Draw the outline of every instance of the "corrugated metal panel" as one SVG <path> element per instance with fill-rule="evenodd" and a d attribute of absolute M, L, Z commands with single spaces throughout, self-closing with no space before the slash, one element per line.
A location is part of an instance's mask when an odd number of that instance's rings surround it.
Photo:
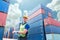
<path fill-rule="evenodd" d="M 3 12 L 7 13 L 8 11 L 9 3 L 8 3 L 4 1 L 0 1 L 0 12 Z"/>
<path fill-rule="evenodd" d="M 44 9 L 40 9 L 38 10 L 33 13 L 31 14 L 33 15 L 30 15 L 28 20 L 29 20 L 35 17 L 35 16 L 39 16 L 37 15 L 41 14 L 45 12 Z"/>
<path fill-rule="evenodd" d="M 6 22 L 7 14 L 0 12 L 0 26 L 4 26 Z"/>

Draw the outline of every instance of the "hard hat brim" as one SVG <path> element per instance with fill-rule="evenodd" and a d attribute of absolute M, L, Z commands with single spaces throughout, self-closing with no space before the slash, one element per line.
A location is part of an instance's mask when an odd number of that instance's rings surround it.
<path fill-rule="evenodd" d="M 27 19 L 29 18 L 27 17 L 22 17 Z"/>

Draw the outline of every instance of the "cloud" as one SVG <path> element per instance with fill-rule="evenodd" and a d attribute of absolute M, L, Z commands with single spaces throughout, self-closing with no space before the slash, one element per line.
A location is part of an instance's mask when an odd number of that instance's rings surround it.
<path fill-rule="evenodd" d="M 60 0 L 51 0 L 53 1 L 46 6 L 52 9 L 52 10 L 56 10 L 57 12 L 57 8 L 60 7 L 60 3 L 59 5 L 60 1 Z"/>
<path fill-rule="evenodd" d="M 16 3 L 21 3 L 23 1 L 21 0 L 15 0 L 18 2 Z"/>
<path fill-rule="evenodd" d="M 51 0 L 53 1 L 46 6 L 48 7 L 54 11 L 58 12 L 57 13 L 57 17 L 59 22 L 60 20 L 60 0 Z"/>
<path fill-rule="evenodd" d="M 7 17 L 6 26 L 16 26 L 16 24 L 20 22 L 20 18 L 22 15 L 22 13 L 20 9 L 19 8 L 19 4 L 17 3 L 13 3 L 15 4 L 10 4 L 9 7 L 8 13 Z"/>
<path fill-rule="evenodd" d="M 10 3 L 18 3 L 18 4 L 22 3 L 22 0 L 10 0 Z"/>
<path fill-rule="evenodd" d="M 28 16 L 28 11 L 26 10 L 24 10 L 24 16 Z"/>

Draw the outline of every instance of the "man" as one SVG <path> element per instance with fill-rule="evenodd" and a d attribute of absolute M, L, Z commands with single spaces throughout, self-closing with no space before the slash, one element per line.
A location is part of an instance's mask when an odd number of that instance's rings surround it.
<path fill-rule="evenodd" d="M 30 27 L 27 23 L 28 18 L 29 17 L 25 16 L 23 18 L 24 23 L 20 24 L 20 30 L 18 32 L 18 40 L 27 40 L 27 36 L 29 27 Z"/>

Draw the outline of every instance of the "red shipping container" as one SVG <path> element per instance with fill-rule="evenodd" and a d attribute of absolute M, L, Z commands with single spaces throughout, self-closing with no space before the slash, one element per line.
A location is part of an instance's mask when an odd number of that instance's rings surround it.
<path fill-rule="evenodd" d="M 5 26 L 6 22 L 7 14 L 2 12 L 0 12 L 0 26 Z"/>

